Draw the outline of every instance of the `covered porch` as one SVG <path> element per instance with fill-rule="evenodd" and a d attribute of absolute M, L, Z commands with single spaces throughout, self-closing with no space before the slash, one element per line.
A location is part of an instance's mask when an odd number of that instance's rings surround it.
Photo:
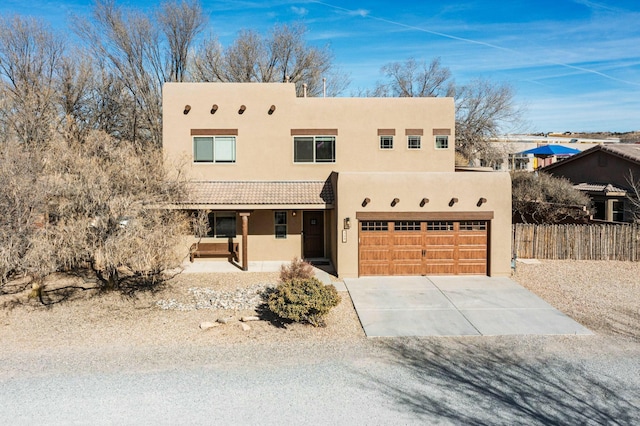
<path fill-rule="evenodd" d="M 200 223 L 188 238 L 193 251 L 206 246 L 202 256 L 195 256 L 196 261 L 201 257 L 225 257 L 240 270 L 249 271 L 254 261 L 276 261 L 289 260 L 294 257 L 305 258 L 332 258 L 332 239 L 330 230 L 334 219 L 333 211 L 335 200 L 332 184 L 328 181 L 198 181 L 189 183 L 187 196 L 177 207 L 191 212 L 193 220 Z M 237 254 L 225 252 L 227 247 L 237 247 Z M 206 256 L 216 252 L 218 248 L 226 248 L 220 252 L 221 256 Z"/>

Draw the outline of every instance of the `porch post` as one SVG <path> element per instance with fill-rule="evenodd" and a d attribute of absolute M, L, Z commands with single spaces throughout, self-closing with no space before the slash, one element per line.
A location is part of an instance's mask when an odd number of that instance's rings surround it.
<path fill-rule="evenodd" d="M 248 218 L 251 214 L 248 212 L 241 212 L 239 214 L 242 219 L 242 271 L 248 271 L 248 249 L 247 245 L 248 239 Z"/>

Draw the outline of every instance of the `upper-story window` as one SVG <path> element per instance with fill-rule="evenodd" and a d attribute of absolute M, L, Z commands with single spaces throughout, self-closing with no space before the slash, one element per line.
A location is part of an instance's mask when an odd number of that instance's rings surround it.
<path fill-rule="evenodd" d="M 395 138 L 391 135 L 381 135 L 380 138 L 380 149 L 393 149 L 393 138 Z"/>
<path fill-rule="evenodd" d="M 421 147 L 421 136 L 417 135 L 411 135 L 407 136 L 407 145 L 408 149 L 420 149 Z"/>
<path fill-rule="evenodd" d="M 299 163 L 335 163 L 335 146 L 336 136 L 296 136 L 294 139 L 294 162 Z"/>
<path fill-rule="evenodd" d="M 236 159 L 236 136 L 195 136 L 193 139 L 194 162 L 199 163 L 235 163 Z"/>
<path fill-rule="evenodd" d="M 438 135 L 440 136 L 435 136 L 435 148 L 438 149 L 448 149 L 449 145 L 448 144 L 448 136 Z"/>

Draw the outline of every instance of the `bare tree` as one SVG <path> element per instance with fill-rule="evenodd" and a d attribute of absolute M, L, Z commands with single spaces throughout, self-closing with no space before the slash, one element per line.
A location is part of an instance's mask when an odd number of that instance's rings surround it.
<path fill-rule="evenodd" d="M 337 95 L 348 85 L 348 78 L 334 67 L 332 55 L 328 47 L 318 48 L 306 43 L 305 38 L 307 30 L 303 25 L 276 25 L 268 36 L 264 37 L 252 30 L 241 30 L 233 44 L 224 49 L 214 37 L 201 44 L 194 62 L 193 79 L 198 81 L 249 82 L 283 82 L 287 81 L 295 83 L 298 96 L 302 95 L 303 84 L 307 84 L 307 96 L 321 96 L 326 89 L 327 95 Z"/>
<path fill-rule="evenodd" d="M 96 58 L 104 58 L 112 73 L 120 79 L 131 94 L 135 107 L 132 114 L 129 118 L 136 130 L 133 136 L 133 141 L 146 141 L 159 146 L 161 139 L 161 85 L 165 80 L 164 67 L 162 66 L 159 33 L 148 18 L 139 13 L 131 11 L 126 13 L 119 8 L 113 0 L 96 0 L 92 21 L 78 21 L 75 26 L 78 32 L 86 41 Z"/>
<path fill-rule="evenodd" d="M 551 224 L 566 222 L 583 222 L 588 218 L 591 202 L 587 195 L 574 188 L 572 183 L 566 179 L 557 177 L 543 173 L 534 173 L 523 171 L 511 173 L 512 181 L 512 206 L 514 221 Z"/>
<path fill-rule="evenodd" d="M 58 113 L 62 123 L 62 128 L 65 133 L 79 142 L 86 136 L 88 131 L 94 126 L 92 106 L 90 102 L 92 96 L 95 92 L 95 85 L 93 65 L 87 56 L 75 50 L 73 54 L 62 56 L 59 66 L 56 71 L 56 80 L 54 84 L 54 88 L 56 95 L 56 103 L 60 109 Z"/>
<path fill-rule="evenodd" d="M 185 81 L 189 60 L 190 48 L 196 36 L 203 28 L 205 20 L 199 1 L 193 0 L 188 1 L 184 0 L 179 3 L 175 1 L 163 3 L 157 17 L 158 22 L 162 24 L 161 28 L 167 40 L 169 49 L 169 81 L 180 82 Z"/>
<path fill-rule="evenodd" d="M 30 145 L 46 143 L 50 126 L 56 119 L 55 102 L 55 84 L 56 72 L 63 54 L 63 41 L 49 30 L 43 23 L 33 19 L 15 16 L 0 19 L 0 74 L 3 78 L 0 82 L 0 95 L 7 99 L 8 104 L 2 111 L 2 118 L 5 122 L 25 144 Z"/>
<path fill-rule="evenodd" d="M 628 209 L 634 222 L 640 223 L 640 180 L 636 178 L 631 170 L 629 170 L 629 174 L 626 178 L 628 184 L 630 189 L 627 193 L 627 198 L 629 203 L 629 207 Z"/>
<path fill-rule="evenodd" d="M 480 159 L 489 164 L 499 161 L 500 153 L 493 148 L 489 140 L 507 128 L 518 125 L 522 118 L 522 110 L 515 103 L 513 89 L 507 84 L 502 84 L 480 79 L 474 80 L 465 85 L 457 86 L 453 83 L 450 70 L 442 66 L 439 58 L 434 59 L 428 64 L 411 58 L 403 62 L 396 62 L 385 65 L 381 70 L 388 82 L 378 84 L 373 91 L 364 91 L 365 96 L 433 97 L 447 96 L 455 98 L 456 108 L 456 150 L 460 158 L 459 162 L 468 164 Z"/>
<path fill-rule="evenodd" d="M 515 104 L 513 88 L 507 84 L 496 83 L 482 79 L 477 79 L 466 85 L 457 87 L 455 95 L 456 101 L 456 150 L 471 161 L 479 159 L 492 157 L 493 149 L 490 143 L 490 139 L 500 134 L 506 127 L 518 125 L 522 117 L 522 110 Z"/>
<path fill-rule="evenodd" d="M 132 113 L 128 118 L 134 130 L 131 140 L 147 142 L 160 147 L 162 137 L 161 118 L 161 92 L 163 83 L 169 81 L 183 81 L 186 77 L 190 47 L 195 37 L 202 28 L 204 20 L 198 1 L 173 1 L 165 2 L 152 18 L 134 10 L 125 10 L 115 4 L 115 0 L 96 0 L 91 21 L 76 19 L 77 32 L 85 39 L 97 60 L 104 60 L 104 64 L 110 68 L 109 73 L 121 80 L 128 91 L 134 104 L 133 108 L 122 107 Z"/>
<path fill-rule="evenodd" d="M 404 62 L 396 62 L 390 63 L 382 67 L 382 72 L 389 81 L 386 83 L 379 83 L 373 93 L 372 96 L 417 97 L 432 97 L 453 96 L 454 90 L 454 86 L 449 68 L 441 66 L 440 58 L 435 58 L 428 64 L 423 61 L 418 61 L 413 58 L 409 58 Z"/>

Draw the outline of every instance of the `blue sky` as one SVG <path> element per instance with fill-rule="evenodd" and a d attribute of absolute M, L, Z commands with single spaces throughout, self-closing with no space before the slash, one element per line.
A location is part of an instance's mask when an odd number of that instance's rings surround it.
<path fill-rule="evenodd" d="M 302 22 L 307 26 L 309 43 L 331 46 L 336 64 L 350 75 L 351 84 L 344 94 L 349 95 L 361 89 L 371 88 L 381 79 L 380 68 L 386 63 L 413 58 L 427 61 L 440 56 L 442 65 L 450 68 L 457 83 L 462 84 L 480 77 L 511 84 L 515 89 L 517 102 L 526 108 L 527 131 L 621 131 L 640 130 L 640 2 L 636 0 L 604 1 L 595 0 L 481 1 L 341 1 L 249 0 L 245 1 L 201 0 L 209 19 L 206 31 L 217 36 L 224 46 L 232 40 L 239 29 L 250 28 L 266 33 L 276 23 Z M 68 13 L 89 14 L 91 0 L 3 0 L 0 4 L 0 13 L 4 16 L 12 14 L 31 15 L 49 22 L 54 28 L 67 29 Z M 147 0 L 119 0 L 119 4 L 150 10 L 160 2 Z"/>

